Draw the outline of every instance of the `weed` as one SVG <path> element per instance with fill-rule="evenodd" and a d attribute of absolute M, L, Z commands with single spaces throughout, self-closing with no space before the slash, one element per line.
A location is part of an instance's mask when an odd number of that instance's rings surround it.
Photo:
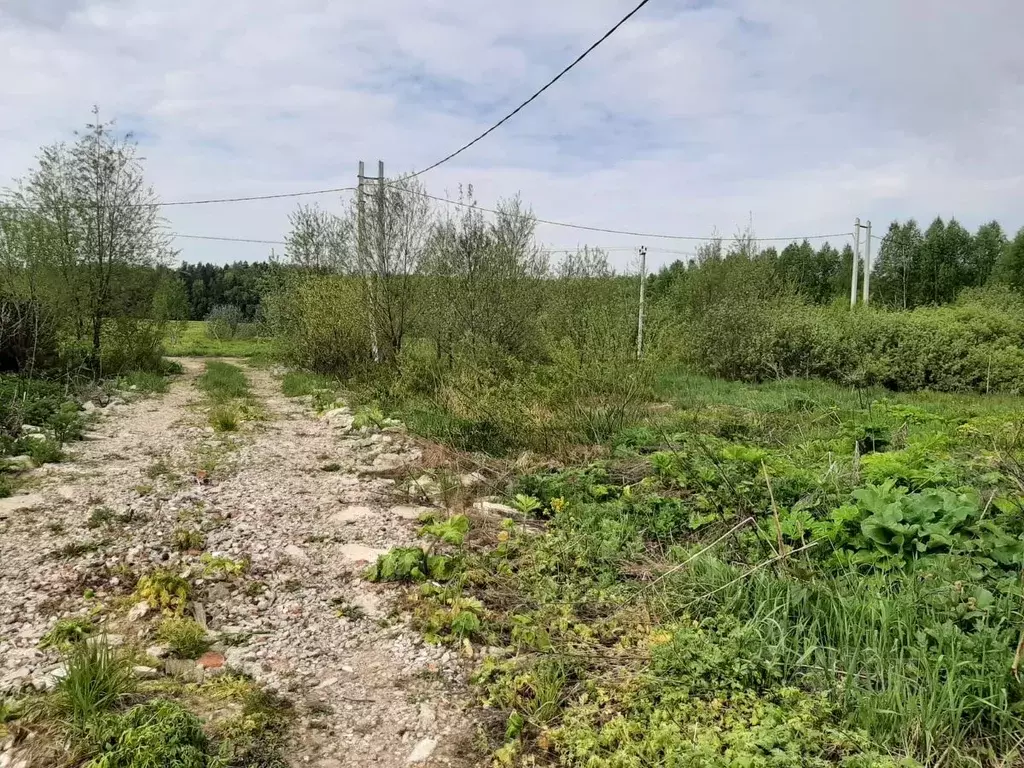
<path fill-rule="evenodd" d="M 341 471 L 342 467 L 339 463 L 329 463 L 320 467 L 321 471 L 331 473 Z"/>
<path fill-rule="evenodd" d="M 86 524 L 87 528 L 94 529 L 107 525 L 114 520 L 115 514 L 113 510 L 106 506 L 94 507 Z"/>
<path fill-rule="evenodd" d="M 54 551 L 52 556 L 58 559 L 72 559 L 95 551 L 106 543 L 102 541 L 76 541 L 67 544 Z"/>
<path fill-rule="evenodd" d="M 135 706 L 124 714 L 108 719 L 103 728 L 96 755 L 86 764 L 86 768 L 156 768 L 167 766 L 178 768 L 211 768 L 217 764 L 210 754 L 209 740 L 203 730 L 201 721 L 176 702 L 156 699 Z"/>
<path fill-rule="evenodd" d="M 166 618 L 160 625 L 157 631 L 158 639 L 169 646 L 171 653 L 179 658 L 190 659 L 197 658 L 209 649 L 210 644 L 205 629 L 191 618 Z"/>
<path fill-rule="evenodd" d="M 173 469 L 165 459 L 159 459 L 151 464 L 146 470 L 146 476 L 151 479 L 155 480 L 162 477 L 171 477 L 175 474 Z"/>
<path fill-rule="evenodd" d="M 191 593 L 191 587 L 185 579 L 175 574 L 165 570 L 157 570 L 141 577 L 137 583 L 135 594 L 138 599 L 146 601 L 151 607 L 162 610 L 164 613 L 180 615 L 183 611 Z"/>
<path fill-rule="evenodd" d="M 51 533 L 55 535 L 61 535 L 66 532 L 66 527 L 63 522 L 54 521 L 47 524 L 47 530 Z"/>
<path fill-rule="evenodd" d="M 200 559 L 203 566 L 203 575 L 208 578 L 233 578 L 248 572 L 250 565 L 249 560 L 244 558 L 236 560 L 226 556 L 204 553 Z"/>
<path fill-rule="evenodd" d="M 140 484 L 135 486 L 134 490 L 138 496 L 143 497 L 147 496 L 153 493 L 154 489 L 153 485 L 149 484 Z"/>
<path fill-rule="evenodd" d="M 95 634 L 96 628 L 94 621 L 86 616 L 59 620 L 52 629 L 47 632 L 40 641 L 39 645 L 41 649 L 51 648 L 66 651 L 76 644 Z"/>
<path fill-rule="evenodd" d="M 357 409 L 352 422 L 353 428 L 358 429 L 376 428 L 379 429 L 383 427 L 386 421 L 386 417 L 379 407 L 373 406 L 369 406 Z"/>
<path fill-rule="evenodd" d="M 217 432 L 232 432 L 238 429 L 240 422 L 240 415 L 238 410 L 232 406 L 221 405 L 214 408 L 209 415 L 209 423 Z"/>
<path fill-rule="evenodd" d="M 204 534 L 200 531 L 190 529 L 178 528 L 173 532 L 171 545 L 174 550 L 181 551 L 187 551 L 202 550 L 205 546 L 206 540 Z"/>

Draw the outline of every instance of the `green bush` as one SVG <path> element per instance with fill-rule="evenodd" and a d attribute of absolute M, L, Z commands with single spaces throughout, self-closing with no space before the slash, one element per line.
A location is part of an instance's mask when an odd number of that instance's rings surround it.
<path fill-rule="evenodd" d="M 364 368 L 372 357 L 367 328 L 368 314 L 364 299 L 364 289 L 356 278 L 317 275 L 297 278 L 280 292 L 266 298 L 268 320 L 278 341 L 282 355 L 290 364 L 321 374 L 351 375 Z"/>
<path fill-rule="evenodd" d="M 86 768 L 211 768 L 219 763 L 209 754 L 209 740 L 203 730 L 201 721 L 175 702 L 157 699 L 135 706 L 123 715 L 109 718 L 105 724 L 97 755 L 86 763 Z"/>
<path fill-rule="evenodd" d="M 209 648 L 210 642 L 203 627 L 192 619 L 172 617 L 164 619 L 158 630 L 158 638 L 169 646 L 171 653 L 179 658 L 190 659 L 198 658 Z"/>
<path fill-rule="evenodd" d="M 879 385 L 898 391 L 920 390 L 1024 393 L 1024 312 L 1018 298 L 1005 305 L 995 305 L 987 294 L 969 294 L 954 305 L 921 308 L 903 312 L 858 308 L 855 312 L 839 304 L 825 307 L 806 304 L 798 298 L 778 296 L 737 305 L 723 301 L 712 305 L 705 314 L 692 320 L 683 331 L 688 359 L 701 371 L 731 379 L 760 380 L 793 376 L 816 376 L 848 384 Z"/>

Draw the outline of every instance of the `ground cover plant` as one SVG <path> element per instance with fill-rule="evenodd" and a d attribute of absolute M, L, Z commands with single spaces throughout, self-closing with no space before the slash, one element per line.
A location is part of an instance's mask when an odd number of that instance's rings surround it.
<path fill-rule="evenodd" d="M 515 473 L 506 493 L 520 513 L 502 521 L 472 515 L 447 546 L 429 522 L 423 529 L 432 557 L 447 557 L 440 568 L 419 550 L 394 551 L 371 568 L 370 577 L 419 584 L 410 593 L 410 607 L 427 639 L 473 649 L 508 647 L 510 658 L 485 658 L 475 676 L 482 702 L 501 716 L 488 733 L 496 764 L 783 766 L 1009 765 L 1021 760 L 1024 690 L 1019 679 L 1024 608 L 1024 449 L 1019 432 L 1024 404 L 1013 398 L 891 393 L 796 380 L 749 386 L 667 370 L 655 386 L 665 407 L 611 436 L 600 461 Z"/>

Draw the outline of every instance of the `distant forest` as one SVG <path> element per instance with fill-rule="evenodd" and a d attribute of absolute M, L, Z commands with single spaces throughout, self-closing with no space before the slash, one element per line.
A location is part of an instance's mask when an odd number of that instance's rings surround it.
<path fill-rule="evenodd" d="M 923 232 L 916 221 L 893 222 L 884 236 L 872 239 L 872 303 L 899 310 L 951 302 L 963 289 L 1000 281 L 1024 292 L 1024 228 L 1011 241 L 997 221 L 984 224 L 973 234 L 954 219 L 935 219 Z M 710 242 L 700 247 L 696 260 L 674 262 L 651 277 L 654 296 L 694 272 L 712 268 L 721 261 L 739 258 L 760 262 L 765 268 L 764 279 L 789 285 L 804 298 L 820 305 L 849 296 L 853 249 L 847 242 L 840 250 L 827 242 L 816 247 L 807 241 L 789 244 L 780 251 L 774 247 L 760 248 L 755 237 L 741 235 L 736 238 Z M 274 271 L 283 268 L 269 262 L 242 262 L 224 265 L 183 263 L 177 270 L 187 303 L 189 320 L 204 320 L 215 306 L 228 304 L 238 307 L 247 321 L 258 318 L 261 296 Z"/>

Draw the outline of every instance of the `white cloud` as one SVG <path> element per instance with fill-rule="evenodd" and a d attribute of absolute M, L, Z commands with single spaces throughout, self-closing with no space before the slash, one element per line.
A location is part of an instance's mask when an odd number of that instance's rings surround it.
<path fill-rule="evenodd" d="M 857 214 L 881 227 L 892 217 L 956 215 L 971 227 L 993 217 L 1017 228 L 1024 140 L 1018 127 L 1024 117 L 1024 51 L 1015 39 L 1024 19 L 1024 6 L 1015 0 L 982 0 L 967 7 L 956 0 L 868 0 L 857 4 L 793 0 L 728 0 L 687 4 L 654 1 L 567 77 L 491 137 L 423 179 L 435 194 L 472 181 L 482 204 L 519 192 L 541 217 L 606 227 L 691 234 L 731 233 L 751 217 L 759 234 L 772 236 L 848 230 Z M 262 194 L 353 184 L 357 160 L 386 159 L 391 174 L 425 166 L 479 133 L 585 48 L 633 4 L 632 0 L 533 0 L 485 5 L 469 0 L 380 0 L 374 3 L 340 3 L 329 0 L 180 0 L 173 4 L 151 0 L 4 0 L 0 16 L 0 180 L 24 174 L 39 145 L 66 138 L 88 118 L 91 104 L 138 132 L 151 180 L 165 199 Z M 173 227 L 183 233 L 282 239 L 292 202 L 166 209 Z M 180 241 L 183 259 L 220 261 L 263 258 L 266 247 Z M 539 235 L 549 244 L 639 245 L 639 239 L 543 227 Z M 692 243 L 648 240 L 646 245 L 686 251 Z"/>

